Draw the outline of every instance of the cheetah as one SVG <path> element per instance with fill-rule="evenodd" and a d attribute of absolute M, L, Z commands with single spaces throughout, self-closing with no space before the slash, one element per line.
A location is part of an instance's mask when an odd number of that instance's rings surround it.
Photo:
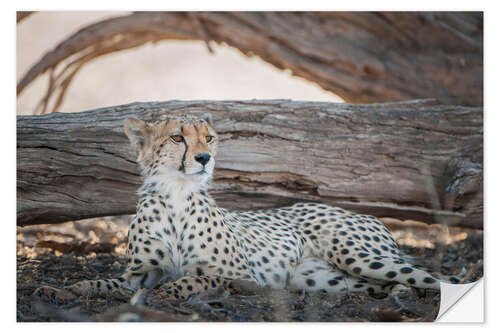
<path fill-rule="evenodd" d="M 453 283 L 460 282 L 457 277 L 433 273 L 410 263 L 400 251 L 389 230 L 375 217 L 356 213 L 319 203 L 299 203 L 289 207 L 251 211 L 235 211 L 218 207 L 208 191 L 214 169 L 218 138 L 209 117 L 184 116 L 169 116 L 166 120 L 147 123 L 133 118 L 126 119 L 123 130 L 137 153 L 144 184 L 138 190 L 137 211 L 128 231 L 127 268 L 123 275 L 114 279 L 82 281 L 57 291 L 73 297 L 91 294 L 104 296 L 119 290 L 135 291 L 160 285 L 172 299 L 186 299 L 205 290 L 222 286 L 230 290 L 234 280 L 239 279 L 274 288 L 286 288 L 292 291 L 323 291 L 334 294 L 346 294 L 355 292 L 391 294 L 415 288 L 440 290 L 440 279 Z"/>

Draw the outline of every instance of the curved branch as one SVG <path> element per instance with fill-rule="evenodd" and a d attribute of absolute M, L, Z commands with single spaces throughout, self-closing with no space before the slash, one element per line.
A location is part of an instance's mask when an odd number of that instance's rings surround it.
<path fill-rule="evenodd" d="M 31 11 L 17 11 L 16 14 L 16 23 L 18 23 L 20 22 L 29 16 L 37 12 Z"/>
<path fill-rule="evenodd" d="M 89 49 L 101 49 L 97 56 L 162 40 L 205 40 L 210 50 L 209 41 L 225 43 L 238 49 L 248 56 L 255 55 L 281 69 L 290 69 L 293 74 L 317 83 L 323 88 L 333 92 L 347 101 L 361 103 L 405 100 L 415 98 L 437 97 L 442 103 L 465 105 L 483 105 L 483 53 L 482 44 L 483 20 L 482 13 L 445 12 L 441 13 L 395 12 L 382 13 L 346 12 L 140 12 L 105 20 L 81 29 L 42 57 L 25 75 L 16 86 L 18 94 L 37 77 L 67 59 L 85 52 Z"/>

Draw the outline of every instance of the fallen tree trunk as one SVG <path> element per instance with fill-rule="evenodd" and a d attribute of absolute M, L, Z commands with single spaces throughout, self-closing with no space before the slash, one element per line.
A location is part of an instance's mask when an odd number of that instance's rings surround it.
<path fill-rule="evenodd" d="M 483 119 L 482 107 L 444 106 L 430 100 L 364 105 L 288 101 L 284 100 L 252 101 L 175 101 L 131 104 L 69 114 L 56 113 L 43 116 L 17 116 L 17 225 L 53 223 L 84 218 L 135 213 L 136 191 L 141 181 L 135 161 L 136 157 L 122 130 L 124 120 L 130 116 L 145 120 L 162 119 L 170 114 L 211 112 L 220 140 L 212 192 L 221 207 L 243 209 L 283 206 L 297 201 L 310 200 L 319 201 L 382 217 L 391 217 L 481 228 L 483 219 Z"/>
<path fill-rule="evenodd" d="M 138 12 L 132 14 L 100 21 L 78 31 L 63 41 L 34 64 L 17 85 L 18 95 L 38 76 L 48 71 L 50 75 L 48 92 L 41 106 L 41 113 L 48 112 L 48 99 L 53 97 L 55 110 L 60 106 L 66 90 L 75 74 L 88 62 L 103 55 L 163 40 L 192 40 L 221 43 L 234 47 L 249 56 L 257 56 L 280 69 L 288 69 L 295 75 L 309 80 L 338 95 L 348 102 L 363 103 L 402 101 L 417 98 L 437 98 L 445 104 L 466 105 L 483 105 L 483 14 L 478 12 Z"/>

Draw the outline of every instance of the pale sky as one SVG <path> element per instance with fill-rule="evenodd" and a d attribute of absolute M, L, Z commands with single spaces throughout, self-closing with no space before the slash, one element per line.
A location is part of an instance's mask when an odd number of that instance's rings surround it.
<path fill-rule="evenodd" d="M 317 84 L 290 75 L 289 71 L 281 71 L 256 57 L 248 58 L 236 49 L 225 45 L 212 44 L 215 54 L 210 54 L 204 42 L 164 41 L 154 45 L 150 44 L 98 58 L 83 67 L 76 76 L 68 90 L 65 99 L 59 111 L 70 112 L 141 101 L 164 101 L 174 99 L 188 100 L 205 99 L 284 99 L 341 102 L 341 98 L 320 88 Z M 34 14 L 17 25 L 17 81 L 44 54 L 68 36 L 86 25 L 111 17 L 124 14 L 127 12 L 43 12 Z M 17 114 L 32 114 L 47 87 L 47 75 L 43 75 L 26 88 L 17 99 Z"/>

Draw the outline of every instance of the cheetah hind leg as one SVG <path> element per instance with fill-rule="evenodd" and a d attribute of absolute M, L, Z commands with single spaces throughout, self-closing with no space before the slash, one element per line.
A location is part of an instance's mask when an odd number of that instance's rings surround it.
<path fill-rule="evenodd" d="M 343 295 L 341 296 L 359 293 L 378 294 L 389 294 L 399 296 L 407 292 L 411 289 L 398 284 L 392 283 L 387 284 L 385 281 L 369 279 L 349 275 L 335 266 L 324 260 L 317 258 L 305 258 L 296 267 L 288 283 L 288 288 L 293 291 L 304 291 L 314 292 L 323 291 L 330 294 Z"/>
<path fill-rule="evenodd" d="M 458 283 L 460 279 L 454 276 L 445 276 L 443 275 L 435 276 L 420 268 L 401 257 L 376 256 L 370 255 L 359 259 L 343 258 L 339 266 L 350 274 L 358 277 L 386 281 L 393 281 L 404 285 L 422 289 L 427 289 L 440 290 L 440 281 L 454 283 Z"/>
<path fill-rule="evenodd" d="M 436 278 L 442 282 L 454 284 L 459 284 L 464 276 L 468 273 L 465 267 L 462 267 L 461 271 L 456 275 L 446 275 L 416 263 L 415 263 L 413 258 L 409 257 L 405 257 L 404 260 L 410 263 L 416 268 L 424 271 L 428 273 Z"/>

